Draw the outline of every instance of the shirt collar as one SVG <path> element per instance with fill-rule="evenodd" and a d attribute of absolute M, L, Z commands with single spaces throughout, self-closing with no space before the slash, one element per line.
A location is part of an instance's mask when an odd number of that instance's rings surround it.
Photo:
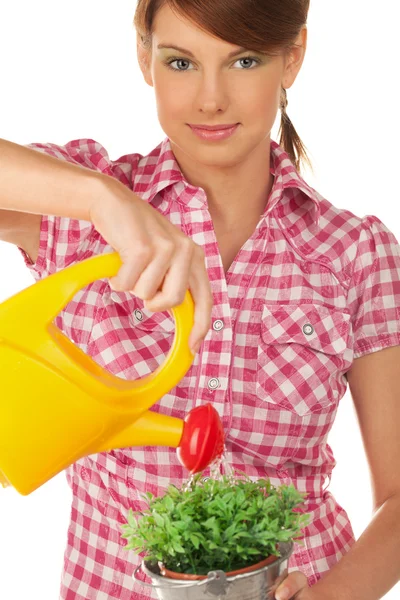
<path fill-rule="evenodd" d="M 133 181 L 133 191 L 150 204 L 158 193 L 170 186 L 181 183 L 177 187 L 181 190 L 187 192 L 192 191 L 194 195 L 197 188 L 189 184 L 184 178 L 172 150 L 170 141 L 168 137 L 151 152 L 140 160 Z M 313 221 L 318 223 L 320 212 L 320 195 L 306 183 L 294 167 L 287 154 L 275 141 L 271 140 L 270 163 L 270 171 L 274 178 L 274 183 L 264 215 L 269 214 L 285 197 L 285 190 L 296 189 L 303 193 L 305 201 L 310 200 L 309 207 L 315 210 Z M 185 197 L 191 197 L 186 192 Z"/>
<path fill-rule="evenodd" d="M 151 203 L 156 195 L 164 189 L 178 182 L 184 182 L 185 180 L 173 153 L 169 139 L 165 138 L 161 144 L 140 160 L 133 181 L 133 191 L 145 200 Z"/>
<path fill-rule="evenodd" d="M 271 140 L 270 165 L 270 171 L 275 178 L 274 183 L 266 209 L 264 214 L 268 214 L 279 204 L 279 211 L 280 217 L 288 213 L 293 207 L 293 193 L 284 194 L 285 190 L 299 190 L 302 194 L 296 194 L 296 205 L 301 201 L 306 210 L 310 210 L 315 213 L 311 216 L 311 221 L 318 225 L 321 207 L 320 205 L 322 199 L 318 192 L 307 184 L 295 168 L 288 155 L 275 141 Z"/>

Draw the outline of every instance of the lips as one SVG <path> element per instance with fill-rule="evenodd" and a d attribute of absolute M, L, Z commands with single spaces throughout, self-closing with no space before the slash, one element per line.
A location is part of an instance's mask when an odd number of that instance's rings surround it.
<path fill-rule="evenodd" d="M 206 125 L 198 125 L 190 124 L 189 126 L 194 129 L 202 129 L 212 131 L 218 131 L 227 129 L 231 129 L 237 125 L 237 123 L 232 123 L 234 124 L 229 124 L 225 125 L 221 124 L 222 125 L 212 125 L 214 126 Z"/>
<path fill-rule="evenodd" d="M 204 141 L 211 142 L 216 142 L 229 139 L 237 130 L 240 124 L 228 125 L 220 124 L 222 125 L 211 126 L 203 125 L 195 126 L 191 125 L 189 126 L 194 135 L 196 135 L 200 139 Z"/>

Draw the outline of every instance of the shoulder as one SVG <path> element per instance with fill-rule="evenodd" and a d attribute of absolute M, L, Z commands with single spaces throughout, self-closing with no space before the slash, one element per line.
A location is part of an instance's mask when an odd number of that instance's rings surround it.
<path fill-rule="evenodd" d="M 280 219 L 282 228 L 286 233 L 289 242 L 304 259 L 317 262 L 331 270 L 338 280 L 344 287 L 348 287 L 354 271 L 356 261 L 361 255 L 373 252 L 379 244 L 397 244 L 397 240 L 386 226 L 374 215 L 359 216 L 347 209 L 339 207 L 303 182 L 302 188 L 287 190 L 285 203 L 286 207 L 281 210 Z"/>
<path fill-rule="evenodd" d="M 345 208 L 341 208 L 323 196 L 307 182 L 294 167 L 287 154 L 276 142 L 271 144 L 274 171 L 276 176 L 275 186 L 276 190 L 276 203 L 274 213 L 278 220 L 281 228 L 291 244 L 302 255 L 312 260 L 320 260 L 324 263 L 334 263 L 344 254 L 350 258 L 353 246 L 359 239 L 363 223 L 363 219 Z M 336 265 L 339 270 L 341 265 Z"/>
<path fill-rule="evenodd" d="M 391 246 L 396 254 L 399 250 L 398 242 L 394 234 L 378 216 L 371 214 L 367 214 L 362 216 L 356 215 L 350 211 L 336 206 L 321 196 L 319 225 L 316 230 L 316 237 L 321 243 L 325 238 L 333 257 L 343 256 L 354 265 L 354 261 L 367 253 L 374 254 L 381 252 L 381 248 Z"/>
<path fill-rule="evenodd" d="M 64 145 L 60 145 L 53 143 L 33 143 L 28 145 L 28 147 L 45 153 L 59 159 L 74 163 L 87 168 L 98 171 L 118 179 L 123 183 L 132 188 L 132 182 L 143 156 L 138 153 L 134 153 L 126 154 L 115 160 L 111 159 L 108 152 L 104 146 L 99 142 L 89 138 L 83 138 L 70 141 Z"/>

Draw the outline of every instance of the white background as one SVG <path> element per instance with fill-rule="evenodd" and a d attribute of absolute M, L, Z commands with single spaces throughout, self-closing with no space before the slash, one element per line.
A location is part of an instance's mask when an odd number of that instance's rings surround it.
<path fill-rule="evenodd" d="M 136 63 L 135 35 L 132 23 L 136 0 L 35 0 L 0 1 L 0 137 L 23 144 L 35 141 L 61 143 L 80 137 L 93 138 L 104 144 L 113 160 L 128 152 L 147 153 L 165 137 L 158 124 L 152 90 L 142 80 Z M 289 93 L 288 113 L 311 154 L 316 175 L 306 174 L 307 181 L 338 207 L 349 209 L 359 216 L 376 213 L 400 239 L 398 167 L 400 130 L 398 112 L 400 103 L 398 79 L 398 25 L 400 14 L 398 0 L 312 0 L 309 18 L 309 41 L 306 59 L 298 79 Z M 6 600 L 36 599 L 57 600 L 69 514 L 71 495 L 63 473 L 29 496 L 22 497 L 11 489 L 0 490 L 0 596 Z M 357 538 L 369 522 L 371 507 L 369 473 L 351 400 L 348 393 L 342 401 L 330 441 L 338 462 L 330 488 L 348 512 Z M 32 282 L 16 249 L 0 242 L 0 301 Z M 400 596 L 400 583 L 384 598 L 394 600 Z"/>

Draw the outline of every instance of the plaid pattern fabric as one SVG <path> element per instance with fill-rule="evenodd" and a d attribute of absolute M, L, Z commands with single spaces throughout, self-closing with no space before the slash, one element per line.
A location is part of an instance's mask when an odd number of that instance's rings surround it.
<path fill-rule="evenodd" d="M 166 139 L 146 157 L 132 153 L 112 162 L 102 145 L 87 139 L 74 141 L 64 146 L 33 144 L 33 148 L 118 178 L 204 248 L 214 299 L 211 328 L 188 374 L 151 409 L 180 418 L 197 405 L 211 401 L 220 414 L 225 430 L 228 462 L 254 478 L 269 477 L 274 485 L 293 483 L 299 490 L 308 494 L 305 510 L 313 517 L 305 532 L 304 545 L 296 544 L 288 569 L 304 571 L 311 586 L 347 552 L 355 540 L 347 514 L 327 489 L 335 460 L 327 439 L 340 401 L 346 390 L 346 373 L 355 358 L 400 343 L 400 249 L 392 233 L 373 215 L 360 219 L 348 211 L 337 209 L 303 181 L 282 149 L 272 140 L 269 166 L 275 181 L 263 216 L 225 275 L 204 191 L 185 182 Z M 132 580 L 132 573 L 140 559 L 123 548 L 119 525 L 126 522 L 127 508 L 142 509 L 141 492 L 160 493 L 170 482 L 180 485 L 188 475 L 178 462 L 175 449 L 144 447 L 119 449 L 85 457 L 67 469 L 66 476 L 74 494 L 61 590 L 62 600 L 104 600 L 110 598 L 146 600 L 157 596 Z M 173 339 L 174 323 L 169 313 L 151 313 L 131 294 L 111 291 L 107 280 L 99 280 L 82 289 L 55 320 L 60 329 L 102 366 L 119 377 L 133 379 L 150 373 L 163 361 Z M 34 265 L 23 255 L 36 280 L 85 258 L 112 250 L 90 223 L 44 215 L 42 222 L 39 255 Z"/>

